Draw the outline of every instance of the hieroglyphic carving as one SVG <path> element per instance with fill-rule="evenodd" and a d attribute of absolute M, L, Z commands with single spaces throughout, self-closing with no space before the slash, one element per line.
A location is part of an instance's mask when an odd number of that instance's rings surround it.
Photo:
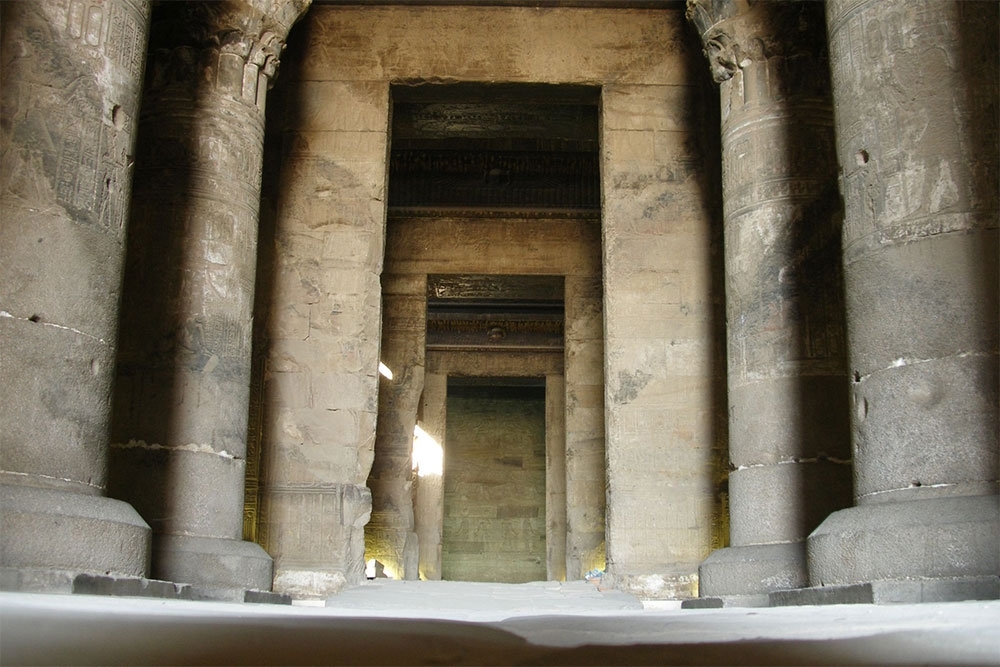
<path fill-rule="evenodd" d="M 123 235 L 129 191 L 129 174 L 134 127 L 133 119 L 137 111 L 139 94 L 139 79 L 144 66 L 147 8 L 126 0 L 110 3 L 99 3 L 86 0 L 73 0 L 66 7 L 64 30 L 73 48 L 112 65 L 126 83 L 118 87 L 113 96 L 102 100 L 97 94 L 93 82 L 76 77 L 66 87 L 66 108 L 74 112 L 71 117 L 57 120 L 52 128 L 59 137 L 54 188 L 57 202 L 71 212 L 75 221 L 95 223 L 119 237 Z"/>

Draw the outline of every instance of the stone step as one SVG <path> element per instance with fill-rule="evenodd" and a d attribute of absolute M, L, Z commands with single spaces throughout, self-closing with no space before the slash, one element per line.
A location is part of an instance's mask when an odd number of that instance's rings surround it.
<path fill-rule="evenodd" d="M 620 591 L 602 590 L 594 584 L 584 581 L 562 582 L 534 582 L 518 584 L 475 582 L 373 580 L 361 585 L 348 588 L 326 601 L 327 609 L 353 613 L 363 610 L 365 614 L 406 618 L 437 618 L 442 619 L 488 621 L 520 616 L 569 615 L 594 615 L 644 610 L 639 599 Z"/>

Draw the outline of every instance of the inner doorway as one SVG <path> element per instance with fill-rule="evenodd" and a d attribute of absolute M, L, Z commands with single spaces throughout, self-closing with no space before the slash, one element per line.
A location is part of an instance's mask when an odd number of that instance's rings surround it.
<path fill-rule="evenodd" d="M 393 577 L 493 581 L 575 579 L 604 562 L 604 499 L 603 345 L 598 117 L 599 89 L 577 86 L 453 84 L 394 86 L 385 261 L 382 276 L 382 363 L 389 373 L 381 378 L 374 459 L 368 482 L 374 510 L 366 531 L 366 559 L 379 561 Z M 532 473 L 528 496 L 543 498 L 541 505 L 523 506 L 520 490 L 494 499 L 493 505 L 464 508 L 444 502 L 450 467 L 466 465 L 448 443 L 470 437 L 452 429 L 484 387 L 509 394 L 513 388 L 534 398 L 517 409 L 486 417 L 482 406 L 506 402 L 478 395 L 480 422 L 496 423 L 495 431 L 528 413 L 537 416 L 533 453 L 507 456 L 508 468 L 518 456 Z M 490 563 L 462 570 L 447 558 L 456 551 L 455 531 L 514 533 L 514 521 L 534 537 L 518 557 L 532 566 L 500 575 L 503 558 L 491 547 L 465 545 L 490 554 Z M 418 446 L 442 451 L 442 474 L 426 461 L 411 469 L 410 456 Z M 450 521 L 468 513 L 492 514 L 500 523 L 475 529 Z M 476 492 L 491 498 L 488 483 Z"/>
<path fill-rule="evenodd" d="M 446 580 L 518 583 L 543 580 L 547 577 L 546 558 L 546 476 L 545 392 L 544 378 L 451 378 L 448 383 L 446 448 L 444 454 L 444 506 L 442 552 L 442 578 Z"/>

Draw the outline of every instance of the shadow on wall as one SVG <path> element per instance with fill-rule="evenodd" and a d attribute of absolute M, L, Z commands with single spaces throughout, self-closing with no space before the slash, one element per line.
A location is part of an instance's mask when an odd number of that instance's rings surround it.
<path fill-rule="evenodd" d="M 711 223 L 709 292 L 711 296 L 711 314 L 708 328 L 711 333 L 711 371 L 712 385 L 710 403 L 712 418 L 712 431 L 710 435 L 712 458 L 711 482 L 713 491 L 712 522 L 712 551 L 729 546 L 729 427 L 728 412 L 724 229 L 722 201 L 722 163 L 715 157 L 721 155 L 719 87 L 712 81 L 707 60 L 702 53 L 702 43 L 696 29 L 689 21 L 685 21 L 684 37 L 687 42 L 685 67 L 698 94 L 690 96 L 693 108 L 685 110 L 684 116 L 697 124 L 698 154 L 705 156 L 698 169 L 702 207 Z"/>

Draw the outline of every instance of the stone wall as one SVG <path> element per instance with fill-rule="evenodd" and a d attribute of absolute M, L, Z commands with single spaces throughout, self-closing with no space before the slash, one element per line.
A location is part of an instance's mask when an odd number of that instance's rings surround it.
<path fill-rule="evenodd" d="M 677 74 L 674 78 L 645 85 L 617 83 L 603 88 L 604 280 L 608 503 L 608 571 L 617 586 L 651 597 L 687 597 L 697 594 L 697 565 L 711 547 L 714 507 L 713 466 L 721 443 L 715 417 L 726 403 L 719 400 L 718 379 L 721 370 L 717 348 L 719 329 L 712 266 L 714 252 L 709 179 L 699 144 L 703 130 L 697 119 L 711 117 L 698 111 L 700 92 Z"/>
<path fill-rule="evenodd" d="M 600 232 L 597 220 L 568 217 L 477 217 L 470 211 L 465 217 L 453 214 L 391 216 L 387 229 L 384 283 L 383 361 L 388 353 L 423 343 L 423 331 L 411 331 L 408 339 L 398 334 L 401 312 L 392 312 L 402 304 L 392 292 L 397 285 L 419 283 L 430 273 L 564 275 L 566 299 L 565 352 L 502 351 L 431 351 L 420 355 L 421 376 L 546 377 L 559 386 L 560 396 L 548 396 L 560 411 L 546 420 L 549 464 L 546 484 L 547 512 L 560 523 L 547 531 L 546 544 L 552 550 L 544 560 L 540 578 L 546 578 L 545 562 L 556 577 L 580 578 L 585 571 L 579 552 L 587 553 L 586 567 L 604 566 L 604 429 L 601 385 L 603 357 L 600 275 Z M 396 572 L 406 569 L 404 532 L 415 530 L 404 503 L 399 500 L 411 495 L 413 480 L 396 475 L 388 484 L 376 464 L 369 484 L 387 496 L 385 501 L 375 498 L 376 512 L 366 537 L 371 557 L 386 558 Z M 415 405 L 407 407 L 405 415 L 393 415 L 397 407 L 385 405 L 399 393 L 382 380 L 380 413 L 395 422 L 416 417 Z M 424 419 L 430 410 L 444 409 L 439 403 L 428 401 L 425 383 Z M 395 366 L 404 377 L 415 374 L 411 368 Z M 566 517 L 587 517 L 587 523 L 566 522 Z M 433 571 L 422 558 L 421 572 Z M 427 478 L 414 481 L 426 490 Z M 438 438 L 448 451 L 447 439 Z M 416 506 L 421 506 L 422 498 L 417 494 Z"/>
<path fill-rule="evenodd" d="M 442 573 L 443 579 L 466 581 L 494 581 L 516 583 L 546 579 L 545 454 L 545 400 L 543 387 L 452 386 L 448 394 L 448 418 L 445 457 Z"/>
<path fill-rule="evenodd" d="M 593 278 L 567 285 L 567 312 L 579 312 L 578 325 L 567 325 L 567 353 L 607 370 L 606 394 L 598 370 L 579 380 L 577 390 L 567 369 L 567 476 L 589 481 L 580 488 L 608 483 L 608 567 L 622 586 L 652 595 L 692 594 L 697 565 L 712 545 L 713 466 L 719 442 L 712 416 L 717 405 L 710 215 L 699 141 L 702 114 L 696 82 L 702 67 L 682 11 L 518 8 L 348 7 L 316 6 L 293 33 L 283 63 L 283 147 L 275 192 L 276 210 L 272 243 L 273 279 L 260 303 L 268 320 L 263 415 L 260 522 L 275 560 L 277 590 L 287 577 L 311 581 L 316 593 L 362 577 L 362 528 L 370 507 L 365 482 L 373 460 L 381 326 L 381 275 L 383 257 L 390 90 L 392 82 L 507 81 L 587 84 L 602 87 L 603 143 L 604 351 L 598 352 L 598 311 L 572 296 L 601 294 Z M 567 576 L 574 577 L 602 554 L 603 493 L 579 503 L 568 486 Z M 480 272 L 534 273 L 538 257 L 528 235 L 525 252 Z M 316 495 L 342 498 L 339 512 L 316 514 L 291 513 L 291 503 Z M 429 245 L 454 236 L 455 231 L 439 229 L 422 237 Z M 487 263 L 499 262 L 482 243 L 471 251 Z M 597 449 L 607 419 L 607 453 Z"/>

